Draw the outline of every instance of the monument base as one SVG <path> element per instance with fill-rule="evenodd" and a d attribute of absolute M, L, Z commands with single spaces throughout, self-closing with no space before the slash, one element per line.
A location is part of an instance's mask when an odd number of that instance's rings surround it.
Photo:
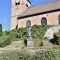
<path fill-rule="evenodd" d="M 27 47 L 31 48 L 34 47 L 34 41 L 33 43 L 32 39 L 27 39 Z"/>

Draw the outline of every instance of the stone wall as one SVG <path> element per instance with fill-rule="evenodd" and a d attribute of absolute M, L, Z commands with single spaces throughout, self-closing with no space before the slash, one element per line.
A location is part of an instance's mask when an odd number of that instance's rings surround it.
<path fill-rule="evenodd" d="M 19 5 L 15 5 L 16 1 L 15 3 L 15 0 L 12 0 L 11 3 L 11 16 L 10 25 L 10 29 L 15 29 L 17 24 L 17 17 L 21 15 L 19 14 L 22 14 L 29 6 L 30 8 L 30 3 L 26 0 L 20 0 L 20 4 Z M 27 3 L 28 7 L 26 5 Z"/>
<path fill-rule="evenodd" d="M 42 17 L 45 17 L 47 20 L 47 24 L 50 25 L 59 25 L 59 22 L 58 17 L 60 13 L 60 11 L 59 11 L 57 12 L 56 12 L 45 14 L 34 16 L 25 18 L 18 20 L 18 25 L 19 29 L 21 27 L 26 27 L 26 21 L 29 20 L 31 21 L 31 26 L 36 25 L 34 24 L 38 25 L 41 25 L 41 21 Z"/>
<path fill-rule="evenodd" d="M 49 39 L 53 39 L 55 37 L 53 36 L 55 32 L 59 32 L 60 28 L 60 25 L 55 25 L 57 26 L 53 26 L 48 29 L 47 30 L 44 37 L 48 38 Z"/>

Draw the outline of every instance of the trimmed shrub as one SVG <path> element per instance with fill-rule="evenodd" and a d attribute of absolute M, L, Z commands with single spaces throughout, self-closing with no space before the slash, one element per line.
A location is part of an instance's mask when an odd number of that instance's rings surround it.
<path fill-rule="evenodd" d="M 36 39 L 36 38 L 43 39 L 46 31 L 50 26 L 48 25 L 35 25 L 33 26 L 32 27 L 32 37 Z"/>
<path fill-rule="evenodd" d="M 0 60 L 60 60 L 60 48 L 56 49 L 41 49 L 38 51 L 37 51 L 34 53 L 26 51 L 26 48 L 25 50 L 21 49 L 23 50 L 10 50 L 0 53 Z"/>
<path fill-rule="evenodd" d="M 4 36 L 0 37 L 0 47 L 5 47 L 5 46 L 10 44 L 11 42 L 11 38 L 12 40 L 11 36 Z"/>
<path fill-rule="evenodd" d="M 34 43 L 35 46 L 42 46 L 43 44 L 43 40 L 47 39 L 45 38 L 44 37 L 45 33 L 50 26 L 48 25 L 36 25 L 32 26 L 32 36 Z"/>
<path fill-rule="evenodd" d="M 9 31 L 5 31 L 6 35 L 9 35 L 11 33 Z"/>
<path fill-rule="evenodd" d="M 55 32 L 57 33 L 54 33 L 56 41 L 57 41 L 60 46 L 60 32 Z M 57 40 L 56 38 L 57 36 Z"/>
<path fill-rule="evenodd" d="M 17 34 L 16 30 L 12 30 L 11 32 L 10 30 L 10 35 L 12 39 L 12 41 L 16 41 L 17 40 L 16 36 Z"/>
<path fill-rule="evenodd" d="M 3 43 L 4 41 L 3 46 L 6 40 L 6 37 L 9 38 L 8 35 L 10 35 L 11 39 L 12 37 L 11 41 L 24 40 L 25 43 L 27 43 L 25 39 L 27 39 L 28 38 L 27 27 L 25 28 L 21 28 L 9 31 L 6 31 L 2 34 L 4 35 L 0 38 L 0 42 L 3 38 Z M 32 27 L 32 37 L 34 41 L 35 46 L 40 46 L 42 42 L 43 38 L 44 40 L 44 35 L 46 31 L 50 26 L 46 25 L 35 25 L 33 26 Z M 2 43 L 1 41 L 0 45 L 0 47 Z M 5 36 L 5 37 L 4 38 L 4 36 Z"/>
<path fill-rule="evenodd" d="M 0 60 L 29 60 L 30 55 L 27 51 L 26 53 L 26 50 L 10 50 L 6 51 L 4 53 L 0 54 Z"/>
<path fill-rule="evenodd" d="M 28 28 L 20 28 L 16 31 L 19 33 L 20 38 L 24 37 L 22 38 L 27 37 L 27 30 L 26 29 Z"/>
<path fill-rule="evenodd" d="M 2 25 L 0 23 L 0 36 L 2 36 Z"/>
<path fill-rule="evenodd" d="M 26 28 L 21 28 L 17 29 L 10 31 L 10 34 L 13 39 L 14 40 L 23 39 L 27 37 L 27 33 Z"/>
<path fill-rule="evenodd" d="M 12 38 L 13 42 L 15 39 L 15 41 L 19 39 L 20 40 L 24 40 L 24 38 L 28 38 L 27 27 L 25 28 L 21 28 L 9 31 L 4 32 L 7 34 L 5 35 L 10 35 L 13 39 Z M 46 31 L 50 26 L 46 25 L 36 25 L 32 26 L 32 37 L 33 39 L 37 39 L 38 38 L 40 40 L 44 39 L 44 35 Z"/>
<path fill-rule="evenodd" d="M 41 49 L 41 50 L 35 53 L 31 58 L 31 60 L 59 60 L 60 58 L 60 50 L 56 49 Z"/>

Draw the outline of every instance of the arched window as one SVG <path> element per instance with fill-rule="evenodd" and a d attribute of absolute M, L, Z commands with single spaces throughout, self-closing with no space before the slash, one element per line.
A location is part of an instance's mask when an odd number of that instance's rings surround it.
<path fill-rule="evenodd" d="M 60 16 L 59 14 L 58 18 L 59 26 L 60 24 Z"/>
<path fill-rule="evenodd" d="M 30 27 L 31 25 L 31 21 L 29 20 L 27 20 L 26 25 L 26 27 Z"/>
<path fill-rule="evenodd" d="M 44 16 L 41 20 L 41 25 L 47 25 L 47 20 Z"/>

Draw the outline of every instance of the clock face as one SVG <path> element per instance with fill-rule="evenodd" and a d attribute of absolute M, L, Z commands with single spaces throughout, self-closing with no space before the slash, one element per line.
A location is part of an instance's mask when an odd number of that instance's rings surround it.
<path fill-rule="evenodd" d="M 19 3 L 20 1 L 21 0 L 16 0 L 16 3 Z"/>

